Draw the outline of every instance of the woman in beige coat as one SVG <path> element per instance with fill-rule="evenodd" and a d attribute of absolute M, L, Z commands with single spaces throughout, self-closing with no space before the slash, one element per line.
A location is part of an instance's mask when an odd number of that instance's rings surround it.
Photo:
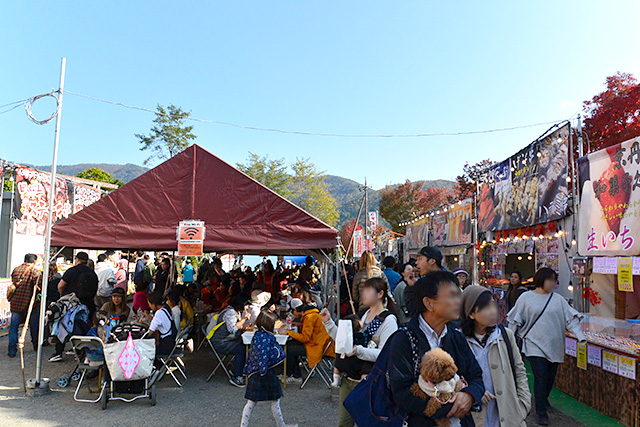
<path fill-rule="evenodd" d="M 358 311 L 364 310 L 368 308 L 366 305 L 360 302 L 360 295 L 364 282 L 372 278 L 380 278 L 386 283 L 389 295 L 391 293 L 389 288 L 388 279 L 381 269 L 377 266 L 375 257 L 372 252 L 367 250 L 362 253 L 359 264 L 359 270 L 355 275 L 353 281 L 352 292 L 354 304 Z"/>
<path fill-rule="evenodd" d="M 498 314 L 497 306 L 490 291 L 483 287 L 475 285 L 467 287 L 462 295 L 461 329 L 483 372 L 483 378 L 486 391 L 482 399 L 482 412 L 473 414 L 475 426 L 496 427 L 526 427 L 525 420 L 531 408 L 531 395 L 529 390 L 525 367 L 512 332 L 501 325 L 497 326 Z"/>

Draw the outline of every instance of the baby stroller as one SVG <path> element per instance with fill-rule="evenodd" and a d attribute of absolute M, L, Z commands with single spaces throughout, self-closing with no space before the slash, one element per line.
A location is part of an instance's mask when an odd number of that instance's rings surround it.
<path fill-rule="evenodd" d="M 80 402 L 96 403 L 100 400 L 102 409 L 106 409 L 109 400 L 120 400 L 128 403 L 141 398 L 149 398 L 153 407 L 156 403 L 156 388 L 151 377 L 156 372 L 153 367 L 155 356 L 155 341 L 151 339 L 145 339 L 147 328 L 137 324 L 121 324 L 112 329 L 110 335 L 110 343 L 104 344 L 100 338 L 88 336 L 74 336 L 70 338 L 78 364 L 74 371 L 80 374 L 79 380 L 73 399 Z M 78 398 L 78 394 L 88 371 L 101 371 L 103 375 L 100 385 L 99 396 L 94 400 Z M 123 397 L 122 394 L 134 396 Z"/>
<path fill-rule="evenodd" d="M 114 328 L 111 332 L 111 336 L 115 338 L 116 342 L 104 344 L 104 356 L 106 368 L 104 374 L 105 391 L 101 396 L 102 409 L 106 409 L 109 400 L 118 400 L 126 402 L 132 402 L 141 398 L 149 398 L 153 407 L 156 403 L 156 392 L 155 379 L 157 375 L 153 365 L 155 358 L 155 339 L 145 339 L 147 332 L 146 327 L 136 324 L 122 324 Z M 130 397 L 124 397 L 120 394 L 134 395 Z"/>

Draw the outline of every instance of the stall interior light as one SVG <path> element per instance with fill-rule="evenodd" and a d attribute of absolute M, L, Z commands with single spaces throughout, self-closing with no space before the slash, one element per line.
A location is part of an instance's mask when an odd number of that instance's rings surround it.
<path fill-rule="evenodd" d="M 533 239 L 535 241 L 539 240 L 538 239 L 538 237 L 537 236 L 533 236 L 532 240 Z"/>
<path fill-rule="evenodd" d="M 539 158 L 543 155 L 539 152 L 537 154 L 538 159 Z"/>
<path fill-rule="evenodd" d="M 454 261 L 456 261 L 457 263 L 458 259 L 457 257 L 456 257 L 454 257 Z"/>
<path fill-rule="evenodd" d="M 530 254 L 528 257 L 528 260 L 532 260 L 532 256 Z"/>
<path fill-rule="evenodd" d="M 522 256 L 518 256 L 518 260 L 522 260 L 523 259 Z"/>
<path fill-rule="evenodd" d="M 567 291 L 573 292 L 574 288 L 573 289 L 573 285 L 568 285 L 567 289 L 569 290 Z"/>
<path fill-rule="evenodd" d="M 577 245 L 577 243 L 575 239 L 574 240 L 573 239 L 571 243 L 572 245 L 573 246 Z"/>

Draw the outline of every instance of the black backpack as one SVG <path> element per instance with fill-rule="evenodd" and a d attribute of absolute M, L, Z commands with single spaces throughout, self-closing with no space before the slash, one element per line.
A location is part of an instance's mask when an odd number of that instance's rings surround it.
<path fill-rule="evenodd" d="M 98 282 L 97 277 L 94 271 L 88 268 L 87 267 L 86 271 L 81 272 L 78 278 L 78 281 L 76 289 L 77 290 L 76 295 L 80 300 L 84 301 L 93 300 L 93 299 L 97 293 L 98 287 Z"/>

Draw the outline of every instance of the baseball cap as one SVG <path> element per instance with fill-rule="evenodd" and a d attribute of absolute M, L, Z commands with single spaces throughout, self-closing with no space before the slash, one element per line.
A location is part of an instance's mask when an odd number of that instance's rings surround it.
<path fill-rule="evenodd" d="M 419 254 L 431 259 L 434 259 L 438 265 L 441 265 L 443 258 L 443 256 L 441 252 L 436 248 L 432 246 L 426 246 L 421 248 Z"/>
<path fill-rule="evenodd" d="M 116 287 L 112 290 L 111 295 L 111 296 L 115 295 L 119 295 L 124 296 L 125 294 L 125 290 L 122 288 Z"/>
<path fill-rule="evenodd" d="M 77 253 L 75 257 L 76 258 L 83 261 L 88 261 L 89 257 L 87 253 L 83 251 L 81 251 Z"/>
<path fill-rule="evenodd" d="M 298 298 L 293 298 L 290 302 L 290 306 L 292 310 L 296 310 L 295 309 L 302 306 L 303 304 L 302 300 Z"/>

